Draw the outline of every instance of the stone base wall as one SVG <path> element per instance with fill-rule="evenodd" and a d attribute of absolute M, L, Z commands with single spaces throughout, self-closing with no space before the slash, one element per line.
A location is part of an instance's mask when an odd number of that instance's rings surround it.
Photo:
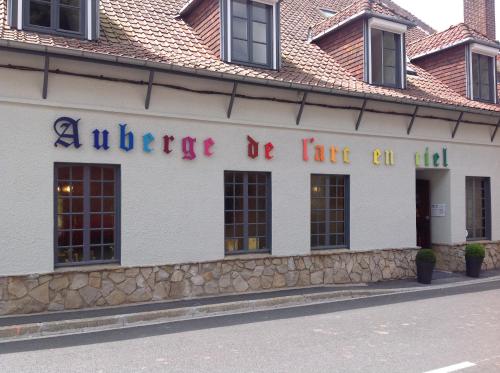
<path fill-rule="evenodd" d="M 465 251 L 466 243 L 458 245 L 432 245 L 437 257 L 436 269 L 445 271 L 456 272 L 465 272 Z M 482 269 L 487 270 L 496 269 L 500 268 L 500 242 L 485 242 L 484 245 L 486 249 L 486 254 Z"/>
<path fill-rule="evenodd" d="M 11 277 L 0 277 L 0 315 L 42 312 L 121 305 L 133 303 L 185 298 L 222 294 L 253 292 L 265 290 L 336 284 L 371 282 L 415 277 L 415 261 L 416 249 L 397 249 L 365 252 L 342 252 L 305 256 L 283 257 L 260 257 L 256 259 L 234 258 L 213 262 L 183 264 L 136 268 L 110 268 L 99 270 L 82 268 L 65 272 L 59 271 L 53 273 Z"/>

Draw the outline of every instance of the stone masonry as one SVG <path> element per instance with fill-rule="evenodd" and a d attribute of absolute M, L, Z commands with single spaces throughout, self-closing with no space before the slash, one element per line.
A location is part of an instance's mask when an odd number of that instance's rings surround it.
<path fill-rule="evenodd" d="M 453 272 L 461 272 L 465 271 L 465 251 L 466 243 L 459 245 L 433 245 L 433 250 L 435 251 L 437 259 L 436 269 Z M 498 242 L 487 242 L 483 243 L 486 249 L 486 256 L 482 268 L 484 270 L 488 270 L 500 268 L 500 241 Z"/>
<path fill-rule="evenodd" d="M 15 277 L 0 277 L 0 315 L 57 311 L 129 304 L 134 303 L 206 296 L 221 294 L 253 292 L 275 289 L 351 283 L 374 282 L 415 277 L 415 261 L 416 249 L 398 249 L 363 252 L 340 252 L 305 256 L 285 257 L 263 256 L 255 259 L 233 258 L 212 262 L 171 265 L 136 268 L 127 268 L 119 267 L 100 270 L 84 269 Z"/>

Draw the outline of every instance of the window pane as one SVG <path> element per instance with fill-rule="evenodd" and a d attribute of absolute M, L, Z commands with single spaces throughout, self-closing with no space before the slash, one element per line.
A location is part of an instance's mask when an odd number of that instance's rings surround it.
<path fill-rule="evenodd" d="M 114 260 L 115 258 L 115 249 L 114 245 L 108 245 L 103 247 L 103 259 L 106 260 Z"/>
<path fill-rule="evenodd" d="M 396 48 L 396 43 L 395 38 L 396 40 L 396 35 L 393 33 L 387 32 L 383 32 L 384 48 L 385 49 L 390 49 L 395 50 Z"/>
<path fill-rule="evenodd" d="M 268 45 L 264 44 L 253 43 L 253 62 L 259 64 L 266 64 L 267 62 L 267 46 Z"/>
<path fill-rule="evenodd" d="M 246 18 L 247 18 L 247 6 L 246 1 L 240 1 L 234 0 L 233 3 L 233 15 L 237 17 Z"/>
<path fill-rule="evenodd" d="M 254 2 L 252 6 L 252 16 L 253 20 L 254 20 L 267 23 L 268 21 L 268 15 L 270 11 L 270 6 L 267 6 L 263 4 L 259 4 Z"/>
<path fill-rule="evenodd" d="M 396 83 L 396 68 L 392 67 L 384 67 L 384 84 L 391 85 L 395 85 Z"/>
<path fill-rule="evenodd" d="M 233 18 L 233 37 L 236 38 L 246 40 L 248 39 L 248 35 L 247 31 L 248 25 L 246 20 L 239 18 Z"/>
<path fill-rule="evenodd" d="M 60 21 L 59 27 L 60 29 L 70 31 L 79 32 L 80 28 L 80 10 L 77 8 L 61 6 L 59 12 L 59 23 Z"/>
<path fill-rule="evenodd" d="M 252 24 L 253 32 L 253 41 L 256 42 L 263 43 L 267 43 L 267 25 L 262 23 L 257 22 L 253 22 Z"/>
<path fill-rule="evenodd" d="M 376 84 L 382 84 L 382 31 L 375 29 L 371 29 L 371 54 L 372 82 Z"/>
<path fill-rule="evenodd" d="M 42 1 L 30 1 L 30 15 L 29 13 L 30 24 L 33 25 L 45 27 L 51 27 L 51 9 L 50 2 Z"/>
<path fill-rule="evenodd" d="M 233 48 L 232 55 L 233 59 L 237 60 L 238 61 L 248 62 L 249 60 L 248 47 L 248 42 L 246 41 L 241 40 L 233 39 Z"/>
<path fill-rule="evenodd" d="M 73 6 L 74 7 L 79 7 L 80 5 L 80 0 L 60 0 L 60 4 L 65 5 Z"/>
<path fill-rule="evenodd" d="M 384 48 L 384 66 L 389 67 L 395 67 L 396 65 L 396 52 L 395 50 L 387 49 Z"/>
<path fill-rule="evenodd" d="M 70 179 L 70 167 L 60 167 L 58 170 L 58 179 L 61 180 L 66 180 Z"/>

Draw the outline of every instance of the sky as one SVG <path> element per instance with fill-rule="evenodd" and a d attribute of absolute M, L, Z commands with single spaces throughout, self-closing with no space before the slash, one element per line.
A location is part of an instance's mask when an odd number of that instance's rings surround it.
<path fill-rule="evenodd" d="M 438 31 L 442 31 L 458 23 L 463 22 L 463 0 L 392 0 L 407 10 Z M 499 39 L 500 33 L 500 0 L 496 0 L 496 23 L 497 39 Z"/>

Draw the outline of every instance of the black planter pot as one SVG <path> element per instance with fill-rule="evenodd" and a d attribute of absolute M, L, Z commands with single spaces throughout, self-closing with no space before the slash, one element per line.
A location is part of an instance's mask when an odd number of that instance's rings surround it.
<path fill-rule="evenodd" d="M 423 262 L 416 261 L 417 271 L 417 280 L 419 283 L 426 284 L 430 284 L 432 280 L 433 272 L 435 265 L 435 263 Z"/>
<path fill-rule="evenodd" d="M 466 272 L 467 276 L 472 277 L 478 278 L 480 275 L 482 264 L 484 260 L 484 258 L 480 257 L 466 257 Z"/>

